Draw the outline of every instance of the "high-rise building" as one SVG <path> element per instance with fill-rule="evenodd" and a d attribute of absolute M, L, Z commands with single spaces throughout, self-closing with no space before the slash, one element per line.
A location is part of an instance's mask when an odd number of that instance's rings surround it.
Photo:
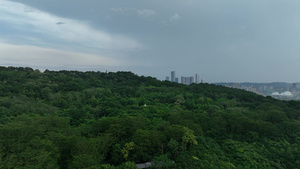
<path fill-rule="evenodd" d="M 194 77 L 192 75 L 190 78 L 190 84 L 195 83 L 194 81 Z"/>
<path fill-rule="evenodd" d="M 175 71 L 171 71 L 171 82 L 175 82 L 175 79 L 176 75 Z"/>
<path fill-rule="evenodd" d="M 175 79 L 176 84 L 177 83 L 179 83 L 179 78 L 177 76 Z"/>
<path fill-rule="evenodd" d="M 200 75 L 197 73 L 195 76 L 195 83 L 197 84 L 201 83 Z"/>
<path fill-rule="evenodd" d="M 185 77 L 183 76 L 181 76 L 181 83 L 184 84 L 185 84 Z"/>
<path fill-rule="evenodd" d="M 190 79 L 190 77 L 185 77 L 185 83 L 186 85 L 190 85 L 191 84 Z"/>
<path fill-rule="evenodd" d="M 166 81 L 169 81 L 170 80 L 168 75 L 167 77 L 166 75 Z"/>

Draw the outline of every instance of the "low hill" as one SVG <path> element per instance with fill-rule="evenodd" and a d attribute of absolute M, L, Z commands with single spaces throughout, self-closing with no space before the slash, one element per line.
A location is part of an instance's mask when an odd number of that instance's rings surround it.
<path fill-rule="evenodd" d="M 0 168 L 64 168 L 135 168 L 137 163 L 152 162 L 162 168 L 229 168 L 243 169 L 250 168 L 300 168 L 300 102 L 294 101 L 280 101 L 269 97 L 265 97 L 241 90 L 210 84 L 193 84 L 188 86 L 167 81 L 160 81 L 151 77 L 138 76 L 130 72 L 105 73 L 101 72 L 51 71 L 47 70 L 43 72 L 31 68 L 13 67 L 0 67 Z"/>

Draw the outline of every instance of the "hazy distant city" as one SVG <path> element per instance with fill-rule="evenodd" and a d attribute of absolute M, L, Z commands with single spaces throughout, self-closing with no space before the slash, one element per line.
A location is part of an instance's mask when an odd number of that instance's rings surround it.
<path fill-rule="evenodd" d="M 300 83 L 289 83 L 279 82 L 276 82 L 272 83 L 215 83 L 215 84 L 224 86 L 234 88 L 240 89 L 256 93 L 257 94 L 265 96 L 270 96 L 277 99 L 284 100 L 300 100 Z"/>
<path fill-rule="evenodd" d="M 277 99 L 284 100 L 300 100 L 300 83 L 287 83 L 283 82 L 263 83 L 252 83 L 248 82 L 242 83 L 228 83 L 223 82 L 219 83 L 215 83 L 213 84 L 220 85 L 227 87 L 240 89 L 255 93 L 261 95 L 266 96 L 270 96 Z M 195 84 L 204 83 L 206 82 L 202 79 L 201 79 L 199 74 L 197 73 L 193 76 L 180 76 L 180 78 L 176 76 L 176 71 L 171 71 L 171 76 L 166 76 L 165 80 L 177 83 L 188 85 L 195 83 Z"/>

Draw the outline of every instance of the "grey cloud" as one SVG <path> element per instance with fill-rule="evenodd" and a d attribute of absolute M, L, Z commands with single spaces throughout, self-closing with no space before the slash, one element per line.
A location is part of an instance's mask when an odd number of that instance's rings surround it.
<path fill-rule="evenodd" d="M 111 8 L 111 10 L 115 12 L 119 12 L 124 13 L 122 12 L 130 11 L 130 8 L 123 8 L 120 7 L 116 8 Z"/>
<path fill-rule="evenodd" d="M 117 8 L 112 8 L 110 9 L 114 12 L 126 14 L 136 14 L 140 16 L 147 17 L 151 16 L 152 15 L 156 14 L 156 11 L 147 9 L 139 9 L 124 7 L 119 7 Z"/>
<path fill-rule="evenodd" d="M 300 76 L 297 72 L 300 64 L 299 54 L 300 34 L 300 21 L 299 0 L 284 1 L 280 0 L 253 0 L 249 1 L 233 0 L 190 0 L 186 1 L 178 0 L 151 0 L 147 1 L 135 0 L 91 0 L 87 1 L 77 0 L 53 0 L 49 1 L 33 0 L 14 0 L 31 6 L 45 12 L 69 19 L 76 20 L 81 23 L 87 23 L 94 31 L 102 30 L 109 34 L 130 37 L 148 47 L 140 50 L 130 50 L 122 52 L 122 56 L 118 53 L 114 53 L 113 58 L 123 58 L 136 65 L 146 65 L 138 67 L 130 67 L 130 70 L 150 75 L 154 75 L 162 79 L 172 70 L 176 70 L 179 74 L 190 74 L 198 72 L 209 82 L 224 81 L 300 81 Z M 1 25 L 1 37 L 15 34 L 11 30 Z M 279 69 L 271 67 L 282 62 L 286 64 Z M 55 28 L 62 28 L 70 24 L 68 20 L 62 20 L 68 23 Z M 86 40 L 86 45 L 91 45 L 90 41 Z M 103 52 L 102 50 L 97 48 L 97 52 Z M 54 23 L 61 20 L 53 20 Z"/>
<path fill-rule="evenodd" d="M 170 22 L 171 21 L 179 20 L 181 18 L 179 14 L 177 13 L 176 13 L 170 18 Z"/>
<path fill-rule="evenodd" d="M 142 10 L 137 10 L 137 12 L 140 16 L 144 16 L 147 17 L 155 14 L 157 13 L 153 10 L 144 9 Z"/>

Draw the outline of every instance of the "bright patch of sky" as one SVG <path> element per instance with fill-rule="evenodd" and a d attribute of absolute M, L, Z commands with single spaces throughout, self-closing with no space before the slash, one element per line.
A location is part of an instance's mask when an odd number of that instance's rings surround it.
<path fill-rule="evenodd" d="M 136 40 L 115 34 L 111 34 L 103 31 L 92 28 L 87 22 L 70 19 L 53 15 L 23 4 L 4 0 L 5 1 L 0 1 L 0 22 L 3 30 L 0 34 L 2 43 L 0 43 L 1 55 L 1 62 L 5 62 L 5 60 L 10 60 L 19 65 L 30 65 L 59 66 L 70 65 L 87 65 L 85 66 L 96 64 L 109 66 L 113 65 L 116 66 L 120 65 L 120 62 L 113 58 L 108 57 L 112 54 L 115 54 L 130 50 L 134 50 L 142 46 Z M 100 53 L 106 53 L 106 55 L 95 55 Z M 126 65 L 126 61 L 123 61 L 123 65 Z"/>
<path fill-rule="evenodd" d="M 54 67 L 61 68 L 64 66 L 72 67 L 72 65 L 77 66 L 87 66 L 91 65 L 92 66 L 96 63 L 102 66 L 119 66 L 123 64 L 115 60 L 97 55 L 78 53 L 52 49 L 33 46 L 19 45 L 15 45 L 0 43 L 0 49 L 2 57 L 1 58 L 2 63 L 7 65 L 13 63 L 19 65 L 39 67 L 43 66 L 46 68 L 47 65 L 53 65 Z M 24 56 L 20 58 L 20 52 Z M 83 62 L 83 58 L 85 59 Z"/>

